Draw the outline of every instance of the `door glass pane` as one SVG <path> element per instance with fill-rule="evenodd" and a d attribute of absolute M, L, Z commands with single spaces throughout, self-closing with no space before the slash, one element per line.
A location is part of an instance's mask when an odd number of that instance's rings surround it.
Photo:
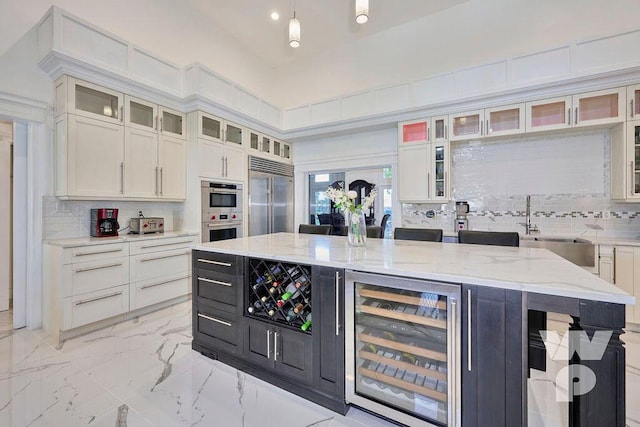
<path fill-rule="evenodd" d="M 162 119 L 162 126 L 161 128 L 163 132 L 169 132 L 175 134 L 182 135 L 182 116 L 173 114 L 163 110 Z"/>
<path fill-rule="evenodd" d="M 489 133 L 494 132 L 506 131 L 519 129 L 520 125 L 520 110 L 517 108 L 514 109 L 491 112 L 489 117 L 490 123 L 488 131 Z"/>
<path fill-rule="evenodd" d="M 448 421 L 448 369 L 448 360 L 447 337 L 447 296 L 429 292 L 421 292 L 389 288 L 355 282 L 355 344 L 356 358 L 355 385 L 356 393 L 380 401 L 423 419 L 432 420 L 446 425 Z"/>
<path fill-rule="evenodd" d="M 258 150 L 259 148 L 259 136 L 255 133 L 251 132 L 253 133 L 250 133 L 250 148 Z"/>
<path fill-rule="evenodd" d="M 117 96 L 102 92 L 82 86 L 76 84 L 75 91 L 75 99 L 76 109 L 87 112 L 116 119 L 118 118 L 119 108 Z"/>
<path fill-rule="evenodd" d="M 444 139 L 446 138 L 445 129 L 445 119 L 436 119 L 434 123 L 435 135 L 435 139 Z"/>
<path fill-rule="evenodd" d="M 421 122 L 419 123 L 403 125 L 403 143 L 419 141 L 426 141 L 427 137 L 427 122 Z"/>
<path fill-rule="evenodd" d="M 153 107 L 146 105 L 141 104 L 130 100 L 129 106 L 130 110 L 130 122 L 143 126 L 151 128 L 154 128 L 154 116 Z"/>
<path fill-rule="evenodd" d="M 603 119 L 617 117 L 618 115 L 618 93 L 604 95 L 595 97 L 581 98 L 579 101 L 579 121 Z"/>
<path fill-rule="evenodd" d="M 260 151 L 268 153 L 270 153 L 270 138 L 264 137 L 263 137 Z"/>
<path fill-rule="evenodd" d="M 227 123 L 226 130 L 226 141 L 234 143 L 241 145 L 242 143 L 242 129 L 238 127 L 228 124 Z"/>
<path fill-rule="evenodd" d="M 280 142 L 276 141 L 274 141 L 273 146 L 273 154 L 277 156 L 280 156 L 281 154 L 280 146 Z"/>
<path fill-rule="evenodd" d="M 220 121 L 209 118 L 202 116 L 202 134 L 206 136 L 212 137 L 217 139 L 221 138 L 221 125 Z"/>
<path fill-rule="evenodd" d="M 309 174 L 309 212 L 310 216 L 309 221 L 310 224 L 322 224 L 335 225 L 332 215 L 331 202 L 327 197 L 325 192 L 330 185 L 345 181 L 345 172 L 335 172 L 333 173 Z"/>
<path fill-rule="evenodd" d="M 473 115 L 454 118 L 453 127 L 453 134 L 457 136 L 466 135 L 479 134 L 480 124 L 480 116 L 477 114 Z"/>
<path fill-rule="evenodd" d="M 548 104 L 536 105 L 531 107 L 531 123 L 532 127 L 548 126 L 555 125 L 561 125 L 566 123 L 566 116 L 567 112 L 566 101 L 557 102 Z"/>
<path fill-rule="evenodd" d="M 444 189 L 445 187 L 444 183 L 445 184 L 443 179 L 441 180 L 436 180 L 435 185 L 436 183 L 436 196 L 439 197 L 444 197 L 445 195 Z"/>

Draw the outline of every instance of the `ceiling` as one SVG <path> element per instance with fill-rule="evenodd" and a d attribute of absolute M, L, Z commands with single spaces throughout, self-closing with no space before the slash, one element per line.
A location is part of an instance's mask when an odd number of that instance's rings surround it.
<path fill-rule="evenodd" d="M 363 25 L 356 24 L 354 16 L 354 0 L 295 0 L 296 15 L 301 21 L 302 46 L 296 49 L 289 47 L 287 38 L 288 22 L 293 13 L 293 0 L 183 0 L 176 2 L 171 0 L 137 1 L 132 3 L 113 0 L 108 3 L 95 0 L 31 0 L 27 3 L 22 0 L 0 0 L 0 54 L 7 50 L 38 22 L 52 3 L 90 22 L 130 41 L 140 44 L 140 40 L 129 40 L 126 27 L 133 31 L 137 28 L 149 34 L 154 26 L 158 34 L 143 36 L 150 39 L 162 40 L 163 32 L 176 27 L 176 21 L 183 20 L 182 25 L 189 25 L 188 20 L 196 17 L 200 20 L 199 26 L 193 25 L 201 34 L 202 45 L 207 46 L 207 40 L 223 32 L 269 66 L 275 68 L 290 62 L 320 54 L 342 45 L 348 44 L 396 26 L 446 9 L 469 0 L 370 0 L 370 21 Z M 141 46 L 163 56 L 162 46 Z M 270 20 L 271 11 L 277 11 L 280 16 L 279 21 Z M 198 61 L 197 56 L 190 61 Z"/>

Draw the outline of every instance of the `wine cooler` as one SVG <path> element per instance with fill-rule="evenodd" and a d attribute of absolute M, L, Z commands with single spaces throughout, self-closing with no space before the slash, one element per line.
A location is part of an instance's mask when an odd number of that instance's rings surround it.
<path fill-rule="evenodd" d="M 348 402 L 408 425 L 460 426 L 460 380 L 459 376 L 460 320 L 460 285 L 348 271 L 346 275 L 346 325 L 354 325 L 346 329 L 346 398 Z"/>

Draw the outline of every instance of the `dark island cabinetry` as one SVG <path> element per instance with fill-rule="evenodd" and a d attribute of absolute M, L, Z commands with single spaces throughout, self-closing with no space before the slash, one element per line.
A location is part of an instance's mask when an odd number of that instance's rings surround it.
<path fill-rule="evenodd" d="M 193 348 L 204 355 L 223 362 L 289 391 L 343 414 L 347 411 L 344 394 L 344 302 L 341 297 L 344 293 L 344 270 L 339 269 L 195 250 L 193 254 Z"/>

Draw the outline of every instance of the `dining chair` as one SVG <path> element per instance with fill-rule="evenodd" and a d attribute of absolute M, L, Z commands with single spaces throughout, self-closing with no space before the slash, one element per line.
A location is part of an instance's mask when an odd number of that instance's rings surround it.
<path fill-rule="evenodd" d="M 460 230 L 458 233 L 458 242 L 465 244 L 477 244 L 501 246 L 506 246 L 519 247 L 519 234 L 516 232 L 506 232 L 482 231 Z"/>
<path fill-rule="evenodd" d="M 429 241 L 434 242 L 442 242 L 443 234 L 443 229 L 410 228 L 406 228 L 398 227 L 394 229 L 394 239 L 399 240 Z"/>
<path fill-rule="evenodd" d="M 304 224 L 300 224 L 299 228 L 298 233 L 303 234 L 311 234 L 326 235 L 330 235 L 332 229 L 332 225 L 320 225 Z"/>

